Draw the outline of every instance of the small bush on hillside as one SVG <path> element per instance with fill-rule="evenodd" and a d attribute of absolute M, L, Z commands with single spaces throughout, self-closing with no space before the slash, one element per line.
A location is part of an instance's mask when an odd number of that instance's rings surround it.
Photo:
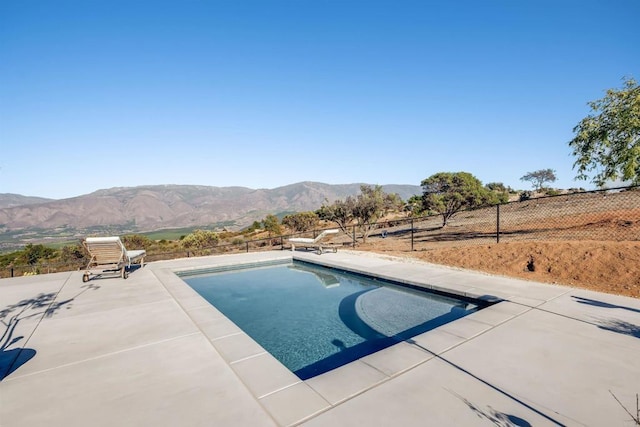
<path fill-rule="evenodd" d="M 254 232 L 259 231 L 262 229 L 262 225 L 261 222 L 257 221 L 254 221 L 250 226 L 245 229 L 244 229 L 243 233 L 246 234 L 250 234 Z"/>
<path fill-rule="evenodd" d="M 63 263 L 68 263 L 73 264 L 80 263 L 86 260 L 87 256 L 86 252 L 81 245 L 69 246 L 71 245 L 67 245 L 62 247 L 59 251 L 59 260 Z"/>
<path fill-rule="evenodd" d="M 183 247 L 189 249 L 200 249 L 214 246 L 218 244 L 219 240 L 218 234 L 212 231 L 204 230 L 195 230 L 194 232 L 186 236 L 181 242 Z"/>
<path fill-rule="evenodd" d="M 526 190 L 527 191 L 522 191 L 519 195 L 519 200 L 520 202 L 530 200 L 533 196 L 533 192 Z"/>
<path fill-rule="evenodd" d="M 124 235 L 121 239 L 124 245 L 128 249 L 145 249 L 152 245 L 152 241 L 147 237 L 142 235 L 136 234 L 130 235 Z"/>

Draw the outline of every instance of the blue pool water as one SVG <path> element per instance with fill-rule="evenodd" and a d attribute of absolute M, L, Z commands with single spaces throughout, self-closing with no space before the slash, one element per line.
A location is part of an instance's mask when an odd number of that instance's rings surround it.
<path fill-rule="evenodd" d="M 187 277 L 182 279 L 300 378 L 307 379 L 336 368 L 352 361 L 466 315 L 480 308 L 474 303 L 394 285 L 387 282 L 303 263 L 288 264 Z"/>

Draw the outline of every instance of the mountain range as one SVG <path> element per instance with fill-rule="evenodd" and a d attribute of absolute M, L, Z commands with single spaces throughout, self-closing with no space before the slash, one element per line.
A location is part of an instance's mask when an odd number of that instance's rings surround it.
<path fill-rule="evenodd" d="M 335 185 L 316 182 L 301 182 L 272 189 L 254 189 L 243 187 L 223 187 L 188 185 L 161 185 L 111 188 L 76 197 L 56 200 L 10 194 L 0 194 L 0 240 L 35 233 L 41 235 L 48 231 L 69 236 L 90 232 L 134 233 L 176 228 L 203 227 L 225 227 L 230 230 L 240 229 L 262 219 L 268 214 L 281 214 L 316 210 L 326 201 L 330 202 L 359 194 L 361 183 Z M 404 200 L 421 192 L 421 187 L 412 185 L 382 185 L 383 190 L 387 193 L 396 193 Z"/>

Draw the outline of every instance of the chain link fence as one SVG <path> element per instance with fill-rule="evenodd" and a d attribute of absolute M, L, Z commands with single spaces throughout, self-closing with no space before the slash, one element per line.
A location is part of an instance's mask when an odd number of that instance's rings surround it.
<path fill-rule="evenodd" d="M 436 215 L 400 220 L 377 224 L 361 247 L 393 251 L 431 250 L 438 248 L 520 241 L 640 241 L 640 187 L 627 187 L 542 197 L 459 212 L 443 227 L 442 216 Z"/>

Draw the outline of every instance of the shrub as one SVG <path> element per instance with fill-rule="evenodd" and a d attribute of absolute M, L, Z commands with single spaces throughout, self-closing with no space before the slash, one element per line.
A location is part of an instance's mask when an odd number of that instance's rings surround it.
<path fill-rule="evenodd" d="M 181 242 L 183 247 L 189 249 L 200 249 L 214 246 L 218 244 L 219 240 L 218 234 L 212 231 L 204 230 L 195 230 L 194 232 L 184 237 Z"/>
<path fill-rule="evenodd" d="M 317 224 L 318 220 L 318 216 L 313 212 L 301 212 L 294 214 L 286 215 L 282 220 L 282 224 L 288 227 L 294 231 L 299 232 L 307 231 L 313 229 Z"/>
<path fill-rule="evenodd" d="M 136 234 L 131 235 L 126 235 L 122 236 L 122 241 L 124 245 L 127 249 L 144 249 L 150 246 L 152 242 L 148 237 L 142 235 Z"/>
<path fill-rule="evenodd" d="M 522 191 L 519 195 L 519 200 L 520 202 L 529 200 L 532 198 L 533 194 L 531 191 L 525 190 L 526 191 Z"/>

